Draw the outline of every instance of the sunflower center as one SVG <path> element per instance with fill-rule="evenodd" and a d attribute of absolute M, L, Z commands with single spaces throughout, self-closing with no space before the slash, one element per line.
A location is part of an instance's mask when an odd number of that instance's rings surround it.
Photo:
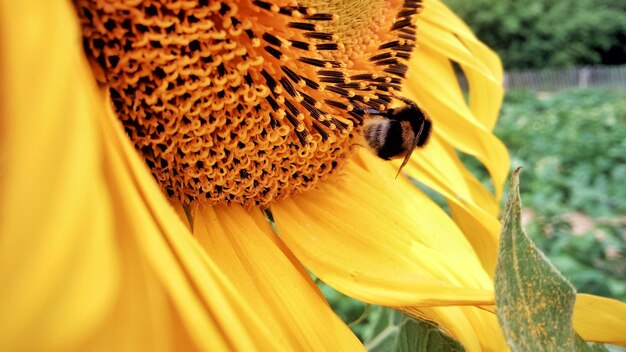
<path fill-rule="evenodd" d="M 397 13 L 397 8 L 392 8 L 388 1 L 382 0 L 358 1 L 350 1 L 334 0 L 330 1 L 318 0 L 304 0 L 303 4 L 322 12 L 336 14 L 336 20 L 322 23 L 320 25 L 323 31 L 336 33 L 338 43 L 344 43 L 344 50 L 332 54 L 346 63 L 348 68 L 354 67 L 354 61 L 361 59 L 367 60 L 380 44 L 389 38 L 380 38 L 389 33 L 389 27 Z"/>
<path fill-rule="evenodd" d="M 128 135 L 142 154 L 156 179 L 169 196 L 186 202 L 203 202 L 211 205 L 232 203 L 263 206 L 291 194 L 307 190 L 342 166 L 359 144 L 364 117 L 361 109 L 365 107 L 383 110 L 392 100 L 394 90 L 399 90 L 407 69 L 405 62 L 414 46 L 415 35 L 414 16 L 420 9 L 419 1 L 324 2 L 208 1 L 111 1 L 75 0 L 83 27 L 84 45 L 98 79 L 109 88 L 111 99 Z"/>

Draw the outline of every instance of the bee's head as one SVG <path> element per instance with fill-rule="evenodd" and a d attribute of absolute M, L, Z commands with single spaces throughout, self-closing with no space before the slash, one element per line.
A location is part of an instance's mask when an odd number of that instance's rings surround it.
<path fill-rule="evenodd" d="M 421 147 L 425 146 L 428 142 L 431 136 L 432 132 L 432 122 L 427 115 L 422 113 L 421 126 L 415 131 L 421 131 L 416 137 L 417 139 L 416 146 Z"/>

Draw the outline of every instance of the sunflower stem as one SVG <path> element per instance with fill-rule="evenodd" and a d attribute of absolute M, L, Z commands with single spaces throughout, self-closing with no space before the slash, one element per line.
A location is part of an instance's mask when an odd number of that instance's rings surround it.
<path fill-rule="evenodd" d="M 352 327 L 357 325 L 363 321 L 368 315 L 371 309 L 371 304 L 366 304 L 366 305 L 363 311 L 359 317 L 355 320 L 348 324 L 348 325 L 351 329 Z"/>

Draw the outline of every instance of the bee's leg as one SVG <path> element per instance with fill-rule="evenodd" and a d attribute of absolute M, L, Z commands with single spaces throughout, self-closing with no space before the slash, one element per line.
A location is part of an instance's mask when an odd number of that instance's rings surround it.
<path fill-rule="evenodd" d="M 413 101 L 407 98 L 397 95 L 394 97 L 401 101 L 410 106 L 413 108 L 419 109 L 418 108 L 417 104 Z"/>

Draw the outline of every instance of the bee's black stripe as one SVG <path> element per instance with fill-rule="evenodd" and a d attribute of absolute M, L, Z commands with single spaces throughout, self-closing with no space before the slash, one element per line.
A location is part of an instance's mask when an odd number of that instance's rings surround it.
<path fill-rule="evenodd" d="M 400 155 L 404 152 L 403 144 L 402 127 L 400 121 L 389 120 L 389 126 L 387 130 L 387 134 L 384 140 L 383 144 L 379 150 L 378 148 L 377 155 L 381 158 L 387 160 Z"/>
<path fill-rule="evenodd" d="M 428 141 L 430 137 L 432 129 L 432 122 L 428 119 L 424 119 L 420 121 L 418 120 L 414 120 L 410 121 L 412 127 L 416 134 L 420 129 L 423 123 L 422 131 L 417 142 L 418 147 L 424 146 Z"/>

